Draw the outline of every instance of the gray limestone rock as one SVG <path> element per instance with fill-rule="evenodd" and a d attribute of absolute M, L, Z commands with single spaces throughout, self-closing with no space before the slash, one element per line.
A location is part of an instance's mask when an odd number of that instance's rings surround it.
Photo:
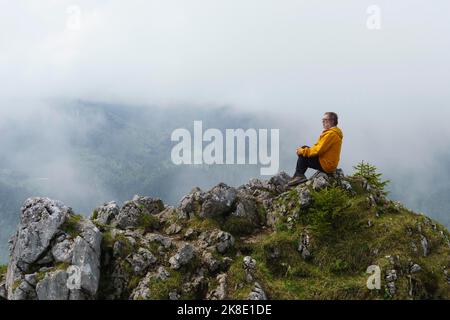
<path fill-rule="evenodd" d="M 219 283 L 217 287 L 207 294 L 207 299 L 210 300 L 223 300 L 226 298 L 227 292 L 227 274 L 223 273 L 224 274 L 219 274 L 216 278 L 217 282 Z"/>
<path fill-rule="evenodd" d="M 37 296 L 39 300 L 69 300 L 69 288 L 67 284 L 68 276 L 65 270 L 60 270 L 55 272 L 47 273 L 43 280 L 40 281 L 36 286 Z"/>
<path fill-rule="evenodd" d="M 311 257 L 310 246 L 310 236 L 306 233 L 302 233 L 300 237 L 298 248 L 298 250 L 300 253 L 303 259 L 305 259 L 305 260 Z"/>
<path fill-rule="evenodd" d="M 48 198 L 30 198 L 25 201 L 23 206 L 17 233 L 12 240 L 11 255 L 6 278 L 6 287 L 8 291 L 8 298 L 11 299 L 18 296 L 14 294 L 14 285 L 29 272 L 32 266 L 41 260 L 47 263 L 51 262 L 49 251 L 50 251 L 51 242 L 61 233 L 61 227 L 72 212 L 71 208 L 67 207 L 59 201 L 52 200 Z"/>
<path fill-rule="evenodd" d="M 204 218 L 208 218 L 212 217 L 221 216 L 231 212 L 236 201 L 237 197 L 237 189 L 230 187 L 223 183 L 221 183 L 205 193 L 203 202 L 201 207 L 200 216 Z"/>
<path fill-rule="evenodd" d="M 261 285 L 257 282 L 255 282 L 254 287 L 251 293 L 249 294 L 248 299 L 249 300 L 258 300 L 262 301 L 263 300 L 267 300 L 267 296 Z"/>
<path fill-rule="evenodd" d="M 119 228 L 124 229 L 134 228 L 138 227 L 141 222 L 143 215 L 156 215 L 164 210 L 164 206 L 163 202 L 159 199 L 155 199 L 150 197 L 142 197 L 136 195 L 133 200 L 125 202 L 115 219 L 115 223 Z"/>
<path fill-rule="evenodd" d="M 180 268 L 180 267 L 189 263 L 194 257 L 194 249 L 192 245 L 185 243 L 185 244 L 181 246 L 181 247 L 176 254 L 169 259 L 169 261 L 171 268 L 176 270 Z"/>
<path fill-rule="evenodd" d="M 144 274 L 150 265 L 154 264 L 157 260 L 157 258 L 147 249 L 143 248 L 139 248 L 137 253 L 133 254 L 128 260 L 132 267 L 134 272 L 139 275 Z"/>
<path fill-rule="evenodd" d="M 95 213 L 96 211 L 96 218 L 93 220 L 96 222 L 105 225 L 107 225 L 118 216 L 120 209 L 116 202 L 115 201 L 111 201 L 111 202 L 106 203 L 99 207 L 94 210 Z"/>

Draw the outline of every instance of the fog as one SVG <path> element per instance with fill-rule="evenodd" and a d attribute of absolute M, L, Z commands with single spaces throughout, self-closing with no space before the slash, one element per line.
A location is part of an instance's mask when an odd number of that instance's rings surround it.
<path fill-rule="evenodd" d="M 77 137 L 77 143 L 89 142 L 92 133 L 107 120 L 100 113 L 82 122 L 63 113 L 64 107 L 82 101 L 120 106 L 126 110 L 132 106 L 150 109 L 156 107 L 167 109 L 167 118 L 160 118 L 157 126 L 171 125 L 172 116 L 180 110 L 191 111 L 209 127 L 214 125 L 213 111 L 226 105 L 230 110 L 229 119 L 237 119 L 236 126 L 245 123 L 280 129 L 281 169 L 292 173 L 295 163 L 295 146 L 315 143 L 321 129 L 321 116 L 326 111 L 337 111 L 344 134 L 341 166 L 348 174 L 359 160 L 366 160 L 377 165 L 387 178 L 402 179 L 411 174 L 409 204 L 433 188 L 448 190 L 449 182 L 439 180 L 442 168 L 447 167 L 450 134 L 449 119 L 450 47 L 448 14 L 450 7 L 449 1 L 378 1 L 381 30 L 372 30 L 367 27 L 369 1 L 353 0 L 344 3 L 333 1 L 204 0 L 124 1 L 0 0 L 0 139 L 2 168 L 24 172 L 36 195 L 50 194 L 78 203 L 100 203 L 116 196 L 107 185 L 91 183 L 96 173 L 73 159 L 78 151 L 73 144 L 73 137 Z M 210 186 L 224 180 L 232 184 L 242 183 L 249 175 L 246 167 L 244 174 L 231 177 L 214 171 L 213 175 L 198 176 L 189 170 L 175 177 L 178 195 L 195 185 Z M 156 123 L 151 113 L 143 116 L 151 126 Z M 202 108 L 212 112 L 202 119 L 201 112 Z M 256 120 L 241 122 L 241 118 Z"/>

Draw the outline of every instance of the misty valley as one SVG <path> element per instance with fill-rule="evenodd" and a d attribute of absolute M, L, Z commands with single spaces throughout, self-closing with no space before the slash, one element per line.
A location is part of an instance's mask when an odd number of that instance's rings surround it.
<path fill-rule="evenodd" d="M 269 167 L 263 167 L 259 170 L 261 175 L 273 175 L 277 173 L 279 168 L 279 129 L 270 129 L 270 147 L 268 137 L 268 129 L 258 129 L 250 128 L 245 130 L 241 128 L 225 130 L 225 135 L 219 130 L 215 128 L 210 128 L 202 132 L 202 121 L 194 121 L 193 138 L 189 130 L 182 128 L 178 128 L 173 131 L 171 135 L 171 141 L 179 142 L 172 148 L 171 155 L 172 162 L 177 165 L 186 164 L 205 164 L 209 165 L 224 164 L 232 165 L 235 164 L 249 164 L 254 165 L 258 164 Z M 203 146 L 204 142 L 208 142 L 207 146 Z"/>

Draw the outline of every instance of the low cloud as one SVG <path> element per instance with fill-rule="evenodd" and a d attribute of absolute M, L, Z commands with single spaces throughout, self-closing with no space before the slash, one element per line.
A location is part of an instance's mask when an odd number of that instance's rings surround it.
<path fill-rule="evenodd" d="M 80 100 L 127 106 L 132 105 L 169 108 L 216 108 L 228 105 L 235 114 L 273 119 L 269 124 L 280 131 L 281 169 L 289 170 L 295 164 L 295 146 L 315 143 L 321 129 L 320 118 L 325 111 L 336 111 L 340 116 L 340 125 L 345 132 L 341 166 L 349 173 L 359 160 L 371 161 L 390 177 L 400 170 L 423 177 L 429 173 L 436 177 L 442 165 L 436 157 L 449 146 L 450 129 L 448 125 L 450 94 L 447 87 L 450 80 L 450 44 L 444 37 L 450 23 L 446 15 L 450 8 L 448 1 L 438 0 L 431 5 L 422 1 L 378 1 L 382 16 L 381 30 L 369 30 L 366 25 L 368 1 L 323 2 L 251 0 L 243 2 L 235 0 L 211 1 L 202 0 L 134 1 L 126 3 L 117 0 L 41 1 L 1 1 L 0 38 L 0 129 L 4 164 L 25 170 L 43 187 L 47 181 L 57 181 L 61 191 L 80 198 L 87 193 L 106 198 L 110 195 L 106 186 L 92 185 L 74 161 L 71 136 L 87 136 L 105 119 L 94 118 L 87 122 L 74 124 L 50 107 Z M 80 9 L 80 28 L 70 28 L 74 11 L 67 8 L 74 6 Z M 66 181 L 72 181 L 70 190 Z"/>

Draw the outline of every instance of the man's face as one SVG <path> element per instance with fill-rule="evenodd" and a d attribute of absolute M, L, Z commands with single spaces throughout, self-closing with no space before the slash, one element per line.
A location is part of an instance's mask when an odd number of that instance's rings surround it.
<path fill-rule="evenodd" d="M 331 120 L 330 119 L 328 115 L 324 115 L 322 119 L 322 122 L 324 130 L 327 130 L 331 128 L 332 126 Z"/>

